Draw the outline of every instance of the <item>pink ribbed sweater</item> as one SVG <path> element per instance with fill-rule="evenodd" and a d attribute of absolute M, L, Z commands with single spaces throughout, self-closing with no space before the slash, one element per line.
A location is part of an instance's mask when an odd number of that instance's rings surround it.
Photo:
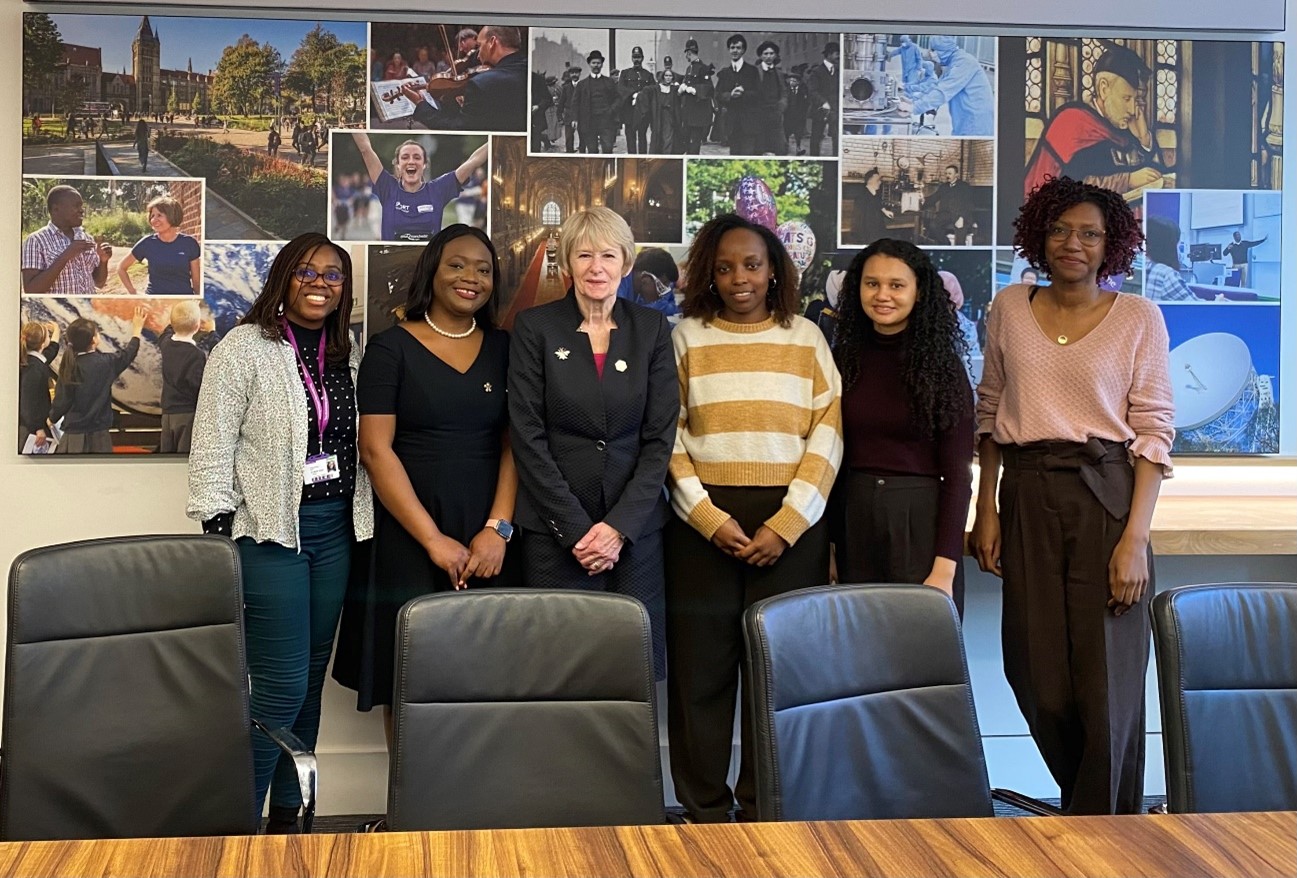
<path fill-rule="evenodd" d="M 1076 342 L 1061 346 L 1044 334 L 1031 311 L 1027 285 L 1015 285 L 997 294 L 988 319 L 983 378 L 978 388 L 977 427 L 979 436 L 989 434 L 1000 444 L 1024 444 L 1041 441 L 1084 442 L 1091 437 L 1130 442 L 1130 454 L 1161 464 L 1167 477 L 1171 474 L 1170 448 L 1174 436 L 1172 391 L 1169 375 L 1167 331 L 1158 305 L 1137 295 L 1119 294 L 1108 314 L 1091 332 Z"/>

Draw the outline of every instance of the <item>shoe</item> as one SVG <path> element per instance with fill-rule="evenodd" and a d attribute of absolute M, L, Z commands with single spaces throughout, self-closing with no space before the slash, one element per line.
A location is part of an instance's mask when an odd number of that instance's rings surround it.
<path fill-rule="evenodd" d="M 372 820 L 360 824 L 357 831 L 361 833 L 369 833 L 384 832 L 388 831 L 385 817 Z"/>
<path fill-rule="evenodd" d="M 298 808 L 289 808 L 272 806 L 269 810 L 269 815 L 264 831 L 265 835 L 282 834 L 301 834 L 298 818 Z"/>

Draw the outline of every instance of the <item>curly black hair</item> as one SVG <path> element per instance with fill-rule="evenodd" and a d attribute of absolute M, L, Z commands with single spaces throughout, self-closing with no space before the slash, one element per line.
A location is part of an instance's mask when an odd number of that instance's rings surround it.
<path fill-rule="evenodd" d="M 917 297 L 906 328 L 909 336 L 904 357 L 903 374 L 915 427 L 930 438 L 953 427 L 969 404 L 971 391 L 965 366 L 969 354 L 968 345 L 958 322 L 955 309 L 933 264 L 927 254 L 912 243 L 884 237 L 875 241 L 856 255 L 845 275 L 838 303 L 838 318 L 834 341 L 834 356 L 843 380 L 844 393 L 861 379 L 861 354 L 871 344 L 872 322 L 864 312 L 859 293 L 866 262 L 875 255 L 888 256 L 904 262 L 916 276 Z"/>
<path fill-rule="evenodd" d="M 1045 244 L 1048 230 L 1064 212 L 1078 204 L 1086 202 L 1094 204 L 1104 216 L 1105 244 L 1104 257 L 1098 272 L 1098 279 L 1130 273 L 1134 259 L 1145 240 L 1139 222 L 1121 195 L 1111 190 L 1064 176 L 1049 177 L 1031 192 L 1014 221 L 1015 229 L 1014 246 L 1033 267 L 1047 276 L 1049 272 Z"/>
<path fill-rule="evenodd" d="M 344 276 L 338 307 L 327 316 L 324 329 L 327 362 L 334 365 L 348 363 L 351 349 L 350 321 L 353 304 L 353 275 L 350 254 L 346 248 L 335 243 L 320 232 L 308 232 L 297 236 L 285 244 L 273 261 L 262 290 L 247 313 L 240 321 L 240 325 L 257 325 L 263 338 L 273 341 L 284 341 L 283 309 L 292 288 L 294 270 L 308 260 L 317 248 L 328 246 L 337 253 Z"/>
<path fill-rule="evenodd" d="M 746 220 L 733 212 L 716 216 L 703 225 L 694 237 L 686 257 L 684 271 L 685 295 L 682 310 L 686 317 L 698 317 L 709 323 L 724 309 L 724 303 L 714 285 L 716 257 L 722 237 L 728 232 L 739 229 L 749 230 L 760 236 L 766 245 L 771 274 L 767 295 L 767 305 L 772 315 L 781 326 L 788 327 L 799 311 L 800 299 L 797 270 L 782 243 L 770 229 Z"/>

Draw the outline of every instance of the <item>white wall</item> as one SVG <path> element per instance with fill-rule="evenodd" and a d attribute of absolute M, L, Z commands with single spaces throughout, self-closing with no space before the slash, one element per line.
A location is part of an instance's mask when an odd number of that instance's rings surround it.
<path fill-rule="evenodd" d="M 30 460 L 0 451 L 0 562 L 7 563 L 26 548 L 57 542 L 134 533 L 196 532 L 197 526 L 185 518 L 186 470 L 182 460 Z M 1030 794 L 1056 796 L 1000 673 L 998 653 L 998 587 L 984 575 L 970 575 L 968 650 L 993 785 L 1012 786 Z M 378 813 L 385 808 L 385 759 L 380 717 L 355 713 L 352 694 L 329 682 L 319 749 L 322 769 L 321 813 Z M 21 94 L 21 5 L 8 0 L 0 4 L 0 118 L 0 178 L 14 194 L 21 171 L 19 119 Z M 1183 465 L 1166 491 L 1224 494 L 1297 494 L 1297 467 L 1290 462 L 1276 465 L 1239 464 Z M 14 290 L 0 315 L 0 357 L 10 365 L 0 370 L 0 413 L 16 412 L 17 377 L 19 201 L 13 196 L 0 200 L 0 241 L 10 241 L 0 258 Z M 1261 559 L 1163 559 L 1159 568 L 1161 585 L 1232 578 L 1297 579 L 1297 558 Z M 1162 9 L 1168 19 L 1188 13 L 1180 3 L 1107 4 L 1141 11 L 1144 25 L 1162 25 L 1148 10 Z M 1283 316 L 1283 362 L 1296 362 L 1297 308 L 1287 307 Z M 1284 176 L 1284 216 L 1297 218 L 1297 162 L 1288 161 Z M 1283 290 L 1292 291 L 1297 274 L 1297 248 L 1286 234 Z M 1152 737 L 1149 752 L 1149 792 L 1161 791 L 1160 741 Z M 1295 429 L 1292 381 L 1287 382 L 1284 432 L 1291 437 Z M 1290 26 L 1282 35 L 1291 44 L 1297 35 L 1297 0 L 1285 0 Z M 600 15 L 625 10 L 645 15 L 643 3 L 599 4 Z M 459 0 L 442 7 L 467 9 L 504 8 L 499 3 Z M 290 5 L 343 9 L 342 0 L 294 0 Z M 250 0 L 227 0 L 223 5 L 249 7 L 264 15 L 266 9 Z M 1150 728 L 1157 728 L 1155 689 L 1150 689 Z M 1297 62 L 1289 52 L 1285 80 L 1292 81 Z M 666 16 L 672 7 L 660 4 L 651 14 Z M 1297 113 L 1289 113 L 1289 128 L 1297 126 Z M 1095 20 L 1109 26 L 1114 21 L 1095 14 Z M 45 4 L 45 11 L 73 11 Z M 1006 0 L 989 8 L 1016 4 Z M 96 11 L 89 4 L 75 11 Z"/>
<path fill-rule="evenodd" d="M 746 0 L 742 6 L 742 20 L 749 23 L 764 19 L 801 21 L 807 24 L 876 21 L 902 21 L 939 25 L 955 23 L 1003 26 L 1142 28 L 1152 28 L 1161 31 L 1280 31 L 1284 28 L 1285 7 L 1291 0 L 1248 0 L 1227 13 L 1217 4 L 1186 4 L 1164 0 L 1089 0 L 1084 4 L 1026 3 L 1016 0 L 977 0 L 971 3 L 953 4 L 948 0 L 909 0 L 903 6 L 861 3 L 857 0 L 829 0 L 791 12 L 786 0 Z M 670 20 L 712 20 L 720 23 L 733 22 L 734 6 L 714 0 L 598 0 L 548 0 L 540 7 L 531 0 L 441 0 L 433 6 L 416 7 L 422 13 L 490 12 L 508 14 L 578 17 L 582 16 L 646 18 Z M 323 10 L 339 13 L 363 11 L 370 20 L 403 20 L 411 9 L 385 0 L 277 0 L 268 6 L 252 0 L 189 0 L 188 7 Z M 64 10 L 113 12 L 168 4 L 154 0 L 115 0 L 113 9 L 83 0 L 50 0 L 43 5 L 50 9 L 56 4 Z"/>

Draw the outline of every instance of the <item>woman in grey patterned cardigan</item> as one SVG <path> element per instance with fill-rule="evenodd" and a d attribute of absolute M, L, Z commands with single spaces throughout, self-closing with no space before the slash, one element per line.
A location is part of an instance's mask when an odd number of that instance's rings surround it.
<path fill-rule="evenodd" d="M 273 727 L 288 727 L 312 749 L 318 736 L 321 692 L 344 595 L 353 540 L 372 536 L 373 509 L 370 483 L 357 458 L 355 380 L 360 354 L 348 335 L 353 293 L 349 254 L 318 233 L 308 233 L 287 243 L 272 265 L 263 290 L 245 318 L 211 351 L 198 401 L 190 458 L 188 516 L 203 522 L 204 531 L 232 537 L 238 545 L 243 569 L 246 642 L 253 716 Z M 271 799 L 269 831 L 296 832 L 300 793 L 292 761 L 282 760 L 271 742 L 257 737 L 253 746 L 258 814 L 268 788 Z"/>

